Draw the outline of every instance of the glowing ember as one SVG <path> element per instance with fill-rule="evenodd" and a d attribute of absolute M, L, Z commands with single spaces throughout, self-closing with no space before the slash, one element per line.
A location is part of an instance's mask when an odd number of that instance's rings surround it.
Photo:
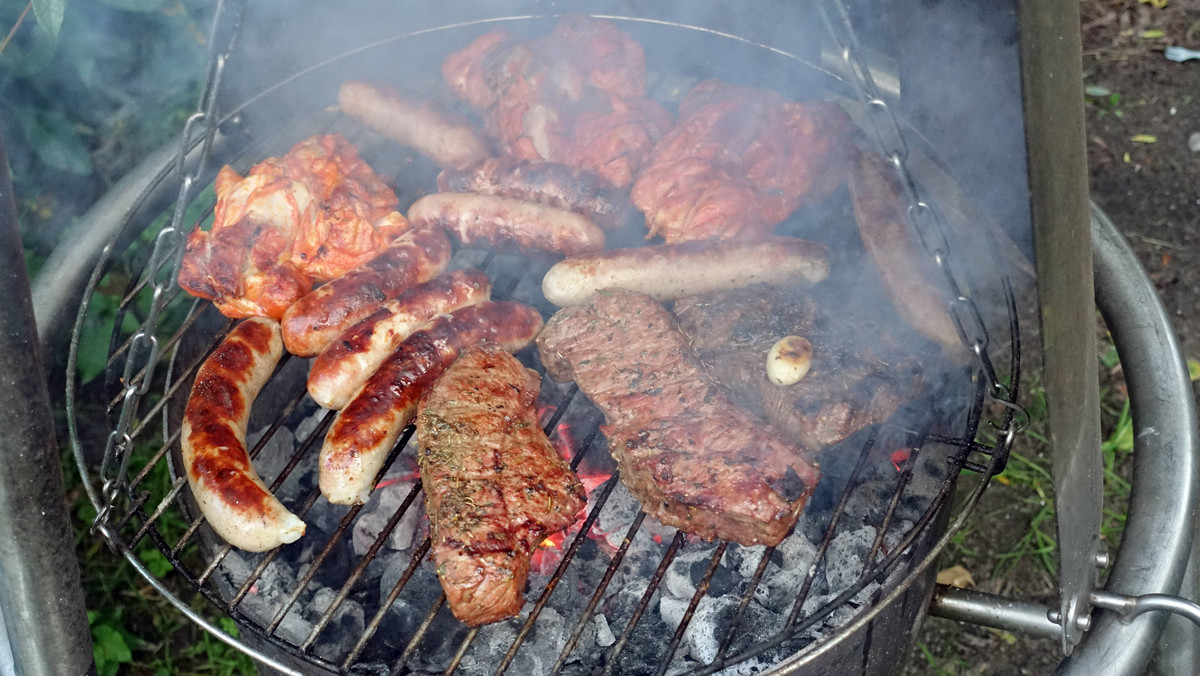
<path fill-rule="evenodd" d="M 897 472 L 901 472 L 905 469 L 904 465 L 909 459 L 911 452 L 909 449 L 901 449 L 893 452 L 890 457 L 891 461 Z"/>

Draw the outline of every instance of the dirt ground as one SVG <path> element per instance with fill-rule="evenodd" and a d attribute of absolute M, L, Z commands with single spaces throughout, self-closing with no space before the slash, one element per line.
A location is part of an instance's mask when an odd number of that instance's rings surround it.
<path fill-rule="evenodd" d="M 1081 0 L 1081 9 L 1090 183 L 1092 199 L 1106 211 L 1130 243 L 1157 288 L 1175 324 L 1185 356 L 1200 357 L 1200 151 L 1200 61 L 1177 63 L 1165 59 L 1163 49 L 1170 44 L 1200 49 L 1200 6 L 1179 1 Z M 905 674 L 1049 674 L 1062 657 L 1056 643 L 935 619 L 926 622 L 919 645 L 906 666 Z M 960 564 L 973 571 L 978 589 L 1052 603 L 1057 595 L 1054 580 L 1041 567 L 1024 562 L 1002 578 L 990 578 L 985 567 L 996 551 L 1004 551 L 1029 520 L 1028 510 L 1005 508 L 1005 486 L 993 486 L 978 513 L 998 516 L 972 536 L 971 547 L 979 556 L 960 555 L 943 566 Z"/>

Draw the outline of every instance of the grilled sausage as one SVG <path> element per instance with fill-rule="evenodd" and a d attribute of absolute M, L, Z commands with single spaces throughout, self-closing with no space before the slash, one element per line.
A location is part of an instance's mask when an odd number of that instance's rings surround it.
<path fill-rule="evenodd" d="M 876 267 L 888 296 L 901 318 L 920 333 L 954 352 L 961 351 L 962 343 L 949 313 L 950 292 L 948 286 L 939 279 L 933 261 L 920 242 L 919 237 L 906 217 L 900 189 L 883 157 L 859 152 L 853 160 L 849 188 L 859 232 L 865 248 Z"/>
<path fill-rule="evenodd" d="M 443 170 L 438 177 L 438 189 L 443 192 L 474 193 L 515 198 L 571 211 L 586 217 L 606 231 L 617 230 L 626 220 L 633 207 L 626 193 L 617 189 L 612 183 L 589 171 L 563 164 L 548 162 L 528 162 L 509 157 L 491 158 L 464 168 Z"/>
<path fill-rule="evenodd" d="M 487 276 L 479 270 L 463 269 L 437 277 L 400 295 L 332 341 L 314 360 L 307 381 L 307 389 L 314 401 L 325 408 L 341 409 L 385 359 L 411 334 L 423 328 L 440 315 L 488 300 L 491 288 Z"/>
<path fill-rule="evenodd" d="M 426 229 L 407 232 L 395 240 L 377 256 L 358 268 L 303 296 L 287 310 L 282 319 L 282 333 L 285 346 L 294 355 L 307 357 L 315 356 L 335 338 L 376 310 L 385 302 L 418 284 L 428 281 L 446 269 L 452 253 L 450 242 L 440 231 Z"/>
<path fill-rule="evenodd" d="M 489 143 L 464 117 L 440 109 L 428 102 L 417 103 L 409 100 L 394 91 L 387 90 L 362 82 L 346 82 L 339 90 L 338 101 L 343 111 L 385 137 L 421 152 L 442 168 L 456 168 L 477 162 L 491 155 Z"/>
<path fill-rule="evenodd" d="M 761 240 L 710 240 L 612 250 L 568 258 L 551 267 L 543 278 L 542 291 L 547 300 L 559 306 L 583 305 L 597 290 L 619 288 L 644 293 L 661 302 L 717 290 L 743 287 L 758 283 L 785 285 L 801 282 L 816 283 L 826 278 L 829 272 L 831 252 L 822 244 L 791 237 L 771 237 Z"/>
<path fill-rule="evenodd" d="M 421 398 L 441 373 L 451 365 L 464 347 L 484 341 L 497 342 L 509 351 L 516 351 L 530 344 L 542 327 L 541 315 L 533 308 L 519 303 L 487 301 L 438 318 L 426 329 L 413 334 L 385 361 L 334 419 L 321 450 L 319 460 L 319 485 L 326 498 L 335 504 L 360 504 L 366 501 L 389 451 L 403 430 L 414 418 Z"/>
<path fill-rule="evenodd" d="M 503 251 L 527 254 L 540 251 L 571 255 L 603 250 L 605 241 L 604 232 L 595 224 L 583 216 L 557 208 L 506 197 L 460 193 L 434 193 L 418 199 L 410 208 L 408 216 L 414 228 L 442 227 L 465 246 L 483 246 Z"/>
<path fill-rule="evenodd" d="M 241 549 L 254 552 L 265 551 L 297 539 L 305 533 L 305 524 L 282 505 L 269 491 L 253 468 L 246 448 L 245 435 L 252 403 L 272 373 L 282 354 L 282 343 L 278 322 L 265 318 L 251 318 L 239 323 L 199 368 L 184 414 L 181 436 L 182 456 L 186 475 L 193 494 L 206 520 L 226 542 Z"/>

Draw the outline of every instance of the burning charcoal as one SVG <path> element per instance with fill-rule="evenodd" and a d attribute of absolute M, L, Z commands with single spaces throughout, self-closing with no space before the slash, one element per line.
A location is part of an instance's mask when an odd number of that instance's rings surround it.
<path fill-rule="evenodd" d="M 345 599 L 337 609 L 332 619 L 319 636 L 314 648 L 315 654 L 332 661 L 339 662 L 343 660 L 351 647 L 363 633 L 365 626 L 365 614 L 361 604 L 351 599 Z M 337 594 L 337 590 L 325 587 L 320 589 L 314 594 L 308 607 L 310 615 L 316 620 L 328 609 Z"/>
<path fill-rule="evenodd" d="M 607 647 L 615 643 L 616 638 L 613 632 L 609 626 L 606 618 L 602 615 L 596 615 L 593 621 L 596 631 L 596 635 L 595 640 L 596 644 L 602 647 Z"/>
<path fill-rule="evenodd" d="M 684 642 L 691 657 L 703 663 L 710 663 L 716 656 L 720 642 L 724 637 L 729 623 L 738 605 L 737 597 L 724 597 L 716 598 L 707 596 L 702 599 L 693 616 L 684 635 Z M 663 619 L 672 633 L 677 629 L 691 600 L 663 598 L 660 603 L 659 609 Z"/>
<path fill-rule="evenodd" d="M 287 563 L 276 560 L 268 566 L 243 600 L 239 608 L 259 624 L 264 626 L 271 621 L 297 583 L 298 577 L 297 570 Z M 313 624 L 305 619 L 295 610 L 302 604 L 298 603 L 283 619 L 274 635 L 294 644 L 300 644 L 311 631 Z M 246 574 L 241 579 L 248 577 L 249 569 Z"/>
<path fill-rule="evenodd" d="M 379 489 L 374 491 L 353 525 L 352 542 L 355 555 L 362 556 L 373 545 L 379 534 L 400 507 L 411 491 L 414 483 L 410 481 L 398 481 L 384 485 L 386 478 Z M 416 537 L 423 528 L 422 501 L 416 499 L 396 525 L 380 551 L 381 555 L 388 550 L 404 551 L 411 548 Z"/>
<path fill-rule="evenodd" d="M 876 528 L 868 526 L 857 530 L 839 533 L 831 542 L 826 553 L 825 577 L 829 585 L 829 593 L 836 595 L 850 587 L 860 576 L 864 568 L 864 562 L 867 558 L 876 535 Z"/>
<path fill-rule="evenodd" d="M 377 632 L 390 647 L 402 649 L 423 620 L 429 609 L 442 593 L 440 585 L 432 568 L 427 565 L 419 565 L 397 599 L 390 608 L 383 627 Z M 410 557 L 406 555 L 395 555 L 387 557 L 387 564 L 381 577 L 379 598 L 385 598 L 409 566 Z"/>
<path fill-rule="evenodd" d="M 690 599 L 695 593 L 699 580 L 707 566 L 716 545 L 686 550 L 679 553 L 674 560 L 665 575 L 663 585 L 667 592 L 676 598 L 685 599 Z M 694 577 L 692 571 L 699 565 L 700 574 Z"/>

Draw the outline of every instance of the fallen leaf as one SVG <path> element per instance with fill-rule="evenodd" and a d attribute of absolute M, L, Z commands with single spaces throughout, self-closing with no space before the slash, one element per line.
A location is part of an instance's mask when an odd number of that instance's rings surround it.
<path fill-rule="evenodd" d="M 1017 642 L 1017 637 L 1009 631 L 988 627 L 985 628 L 1006 644 L 1013 645 Z"/>
<path fill-rule="evenodd" d="M 949 568 L 939 571 L 936 578 L 937 583 L 960 588 L 966 588 L 975 586 L 975 582 L 969 571 L 960 565 L 956 565 Z"/>
<path fill-rule="evenodd" d="M 1165 37 L 1165 31 L 1158 29 L 1145 30 L 1141 35 L 1142 39 L 1157 39 Z"/>
<path fill-rule="evenodd" d="M 1130 153 L 1129 152 L 1125 152 L 1123 156 L 1123 159 L 1124 163 L 1130 163 L 1131 161 Z"/>
<path fill-rule="evenodd" d="M 1147 134 L 1139 134 L 1132 136 L 1130 140 L 1134 142 L 1141 143 L 1151 144 L 1156 143 L 1157 139 L 1156 136 Z"/>
<path fill-rule="evenodd" d="M 1187 363 L 1190 380 L 1194 382 L 1200 379 L 1200 361 L 1191 358 L 1187 359 Z"/>
<path fill-rule="evenodd" d="M 1085 93 L 1087 96 L 1098 97 L 1107 97 L 1112 94 L 1111 90 L 1106 87 L 1098 85 L 1089 85 L 1085 87 Z"/>

